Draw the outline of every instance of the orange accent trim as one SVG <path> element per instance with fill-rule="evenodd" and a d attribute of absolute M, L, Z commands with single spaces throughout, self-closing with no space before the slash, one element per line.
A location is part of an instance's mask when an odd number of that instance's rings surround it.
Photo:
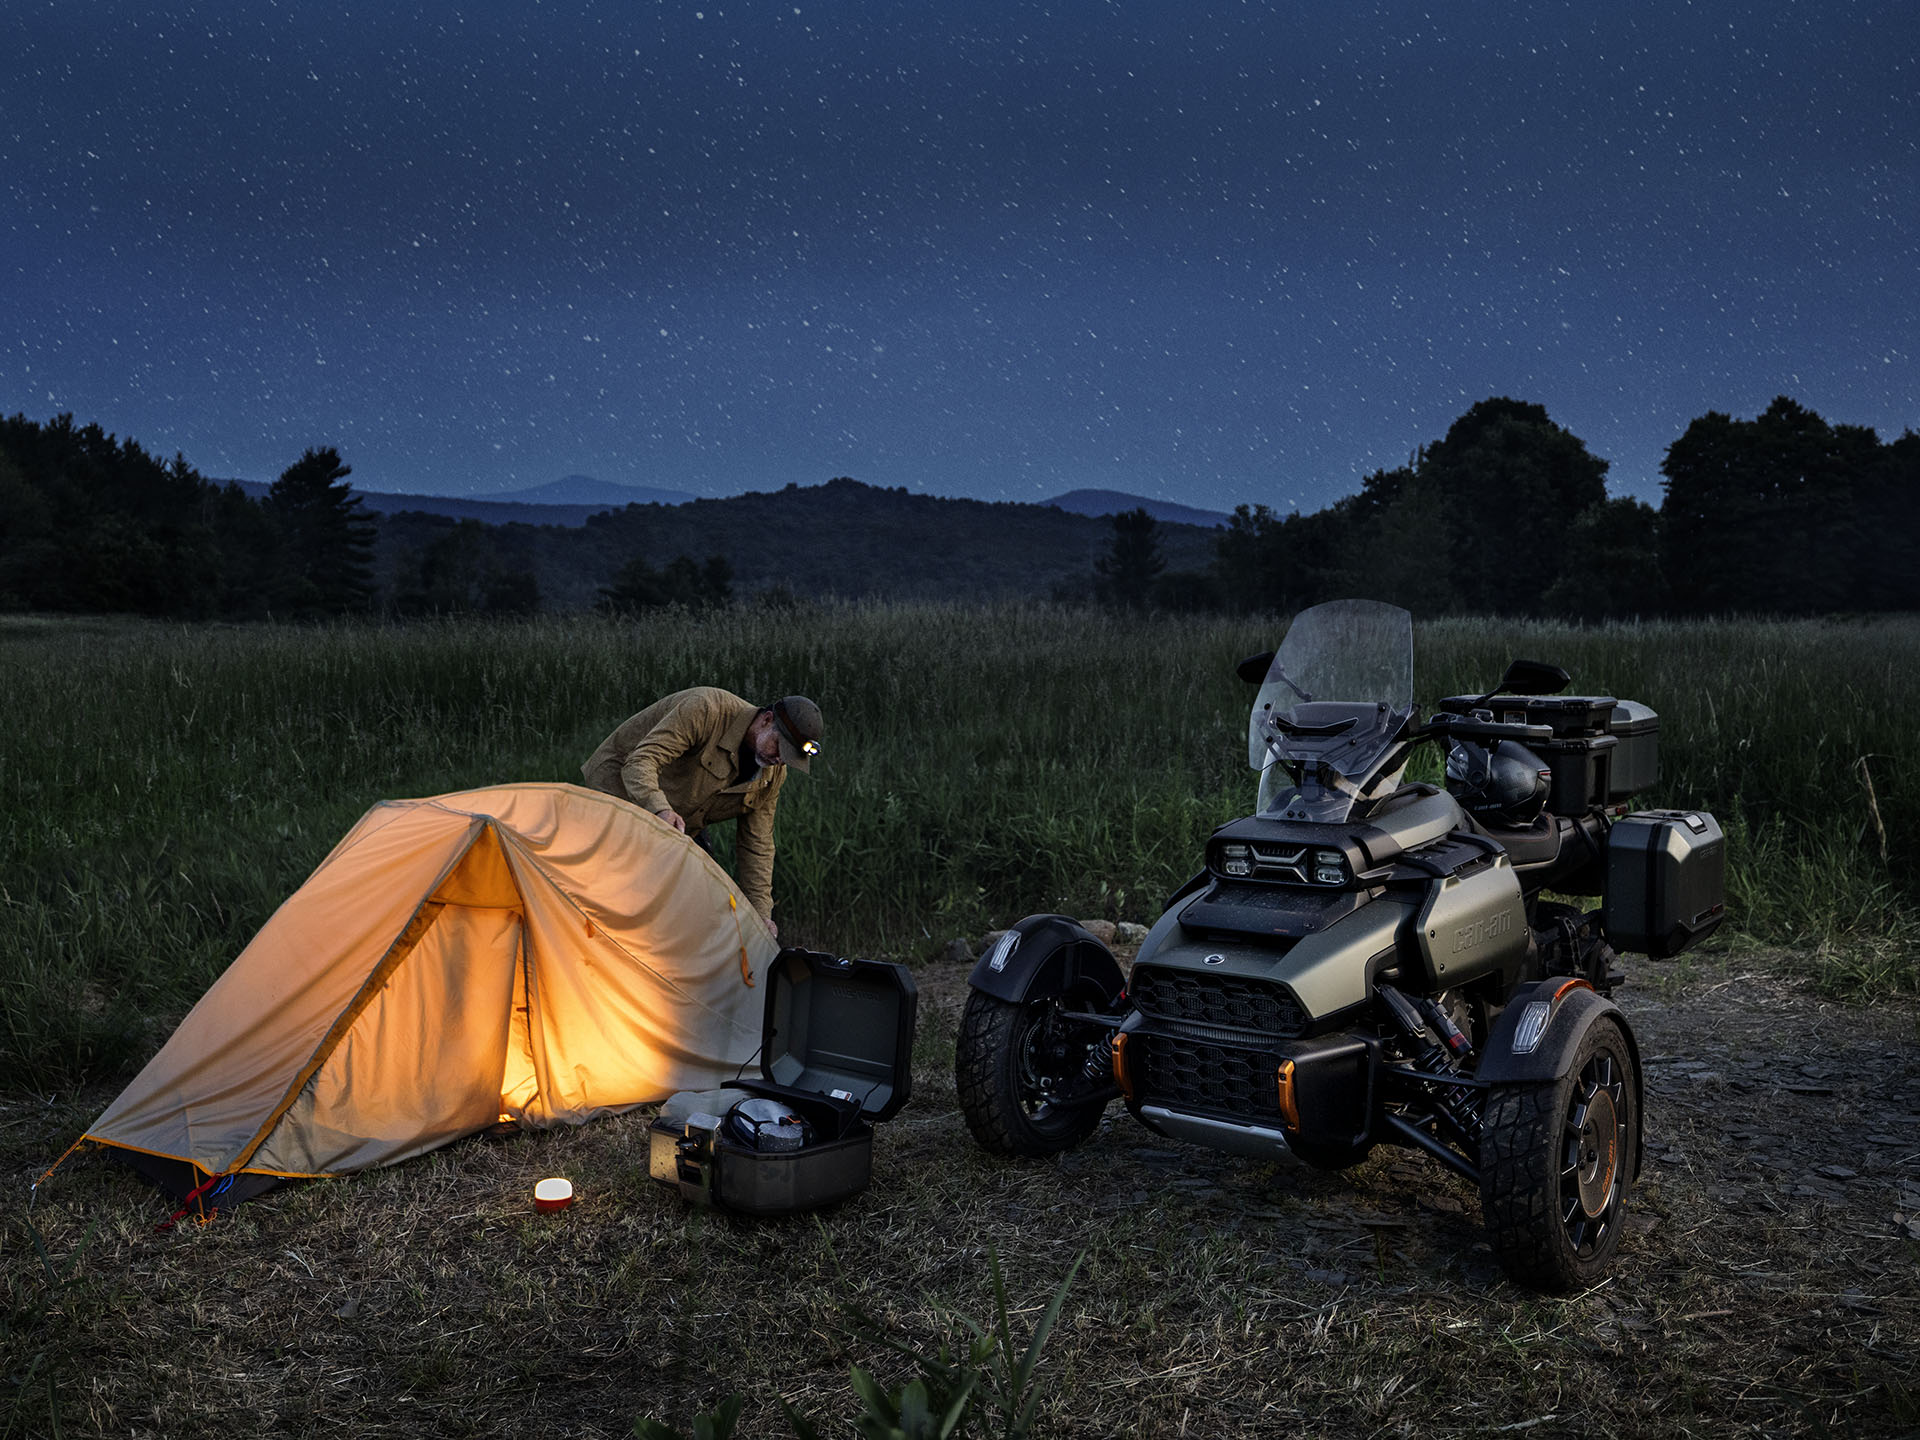
<path fill-rule="evenodd" d="M 1590 990 L 1594 987 L 1589 982 L 1581 978 L 1574 978 L 1567 981 L 1557 989 L 1551 999 L 1551 1003 L 1556 1003 L 1570 990 L 1574 988 L 1586 988 Z"/>
<path fill-rule="evenodd" d="M 1116 1033 L 1113 1038 L 1111 1044 L 1113 1078 L 1127 1100 L 1132 1101 L 1134 1097 L 1134 1082 L 1126 1055 L 1128 1035 L 1124 1033 Z"/>
<path fill-rule="evenodd" d="M 356 995 L 320 1042 L 265 1122 L 236 1153 L 225 1174 L 244 1170 L 247 1162 L 287 1112 L 311 1078 L 331 1055 L 394 971 L 411 952 L 445 907 L 445 903 L 432 898 L 490 832 L 495 845 L 501 843 L 492 817 L 475 817 L 478 822 L 470 828 L 468 842 L 440 873 L 422 903 L 382 957 Z"/>
<path fill-rule="evenodd" d="M 756 984 L 751 975 L 749 956 L 743 944 L 739 950 L 742 980 L 744 985 L 750 988 L 754 988 Z"/>
<path fill-rule="evenodd" d="M 204 1174 L 208 1173 L 204 1167 L 189 1157 L 88 1134 L 82 1138 L 104 1147 L 116 1148 L 164 1159 L 175 1160 L 188 1165 Z"/>
<path fill-rule="evenodd" d="M 241 1170 L 289 1109 L 316 1072 L 327 1061 L 398 965 L 409 955 L 445 907 L 441 901 L 425 900 L 376 966 L 364 984 L 320 1042 L 266 1120 L 238 1151 L 225 1174 Z"/>
<path fill-rule="evenodd" d="M 198 1162 L 188 1157 L 129 1144 L 119 1141 L 89 1135 L 82 1138 L 104 1147 L 116 1148 L 165 1159 L 178 1161 L 211 1178 L 217 1178 Z M 281 1170 L 263 1166 L 242 1166 L 220 1172 L 221 1176 L 248 1174 L 269 1176 L 286 1179 L 324 1179 L 339 1178 L 339 1172 L 298 1172 Z"/>
<path fill-rule="evenodd" d="M 341 1172 L 304 1172 L 288 1171 L 262 1166 L 253 1166 L 249 1165 L 222 1172 L 226 1176 L 249 1175 L 261 1175 L 287 1179 L 309 1179 L 316 1180 L 341 1178 Z"/>
<path fill-rule="evenodd" d="M 83 1133 L 34 1183 L 31 1188 L 35 1190 L 53 1175 L 56 1170 L 77 1150 L 91 1138 Z"/>
<path fill-rule="evenodd" d="M 1277 1069 L 1277 1101 L 1284 1128 L 1288 1130 L 1299 1130 L 1300 1123 L 1294 1087 L 1294 1061 L 1282 1060 Z"/>

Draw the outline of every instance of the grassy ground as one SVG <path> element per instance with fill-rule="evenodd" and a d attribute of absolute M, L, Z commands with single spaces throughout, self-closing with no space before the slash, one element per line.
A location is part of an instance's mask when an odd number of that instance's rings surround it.
<path fill-rule="evenodd" d="M 154 1233 L 164 1209 L 145 1185 L 101 1158 L 69 1162 L 30 1215 L 64 1288 L 53 1290 L 19 1208 L 0 1218 L 7 1328 L 0 1410 L 22 1434 L 85 1435 L 619 1436 L 639 1414 L 679 1427 L 735 1389 L 748 1400 L 740 1436 L 783 1436 L 782 1398 L 842 1436 L 856 1407 L 846 1372 L 856 1362 L 897 1383 L 904 1365 L 842 1324 L 848 1300 L 923 1347 L 953 1330 L 947 1311 L 989 1317 L 988 1247 L 1004 1258 L 1022 1340 L 1077 1255 L 1087 1257 L 1041 1362 L 1040 1436 L 1362 1434 L 1595 1436 L 1912 1434 L 1920 1419 L 1912 1362 L 1920 1334 L 1920 1011 L 1900 1003 L 1866 1010 L 1824 1002 L 1793 974 L 1799 957 L 1724 949 L 1694 962 L 1636 965 L 1622 1000 L 1642 1039 L 1649 1085 L 1648 1165 L 1615 1274 L 1585 1295 L 1545 1299 L 1503 1281 L 1481 1240 L 1473 1190 L 1426 1159 L 1385 1151 L 1340 1177 L 1160 1142 L 1116 1110 L 1089 1144 L 1053 1163 L 997 1163 L 967 1139 L 951 1086 L 953 1034 L 966 971 L 938 961 L 924 966 L 915 1101 L 878 1136 L 872 1189 L 821 1216 L 753 1223 L 696 1212 L 646 1177 L 644 1119 L 628 1116 L 565 1132 L 472 1140 L 394 1169 L 280 1192 L 207 1226 Z M 0 1170 L 14 1195 L 106 1096 L 101 1090 L 12 1098 L 0 1108 Z M 544 1174 L 569 1175 L 581 1199 L 559 1216 L 534 1213 L 530 1188 Z"/>
<path fill-rule="evenodd" d="M 1131 621 L 1048 608 L 846 607 L 660 616 L 629 626 L 583 618 L 379 628 L 199 627 L 0 618 L 0 1085 L 124 1072 L 145 1058 L 277 905 L 371 803 L 507 780 L 568 779 L 612 725 L 655 696 L 692 683 L 718 683 L 757 698 L 802 690 L 826 706 L 827 750 L 813 777 L 794 777 L 782 802 L 777 896 L 786 933 L 840 950 L 912 956 L 1035 910 L 1141 918 L 1189 873 L 1206 832 L 1249 807 L 1254 782 L 1244 763 L 1245 691 L 1231 662 L 1274 641 L 1271 623 L 1201 617 Z M 1920 894 L 1920 784 L 1909 725 L 1920 710 L 1920 622 L 1898 619 L 1842 624 L 1667 624 L 1578 628 L 1456 620 L 1419 627 L 1417 686 L 1422 703 L 1489 685 L 1515 653 L 1563 662 L 1579 688 L 1642 699 L 1661 715 L 1662 781 L 1641 803 L 1710 807 L 1730 832 L 1732 923 L 1751 938 L 1824 947 L 1820 963 L 1835 986 L 1862 994 L 1916 988 L 1915 897 Z"/>
<path fill-rule="evenodd" d="M 70 1164 L 36 1206 L 0 1218 L 0 1398 L 16 1433 L 137 1434 L 620 1434 L 642 1412 L 679 1422 L 736 1387 L 750 1397 L 742 1435 L 778 1434 L 777 1396 L 825 1417 L 851 1414 L 846 1366 L 888 1359 L 842 1329 L 840 1303 L 859 1301 L 908 1338 L 931 1339 L 947 1308 L 986 1318 L 985 1251 L 998 1247 L 1029 1326 L 1078 1253 L 1088 1259 L 1048 1353 L 1047 1435 L 1203 1435 L 1253 1431 L 1898 1433 L 1915 1427 L 1915 1075 L 1914 950 L 1916 780 L 1907 725 L 1920 692 L 1920 623 L 1692 624 L 1591 629 L 1447 621 L 1417 632 L 1421 701 L 1488 685 L 1514 653 L 1567 664 L 1578 688 L 1643 699 L 1662 715 L 1662 783 L 1645 802 L 1713 808 L 1729 830 L 1735 935 L 1701 962 L 1639 974 L 1628 1005 L 1649 1044 L 1654 1163 L 1618 1277 L 1589 1296 L 1547 1301 L 1506 1286 L 1478 1242 L 1475 1197 L 1422 1160 L 1381 1154 L 1351 1177 L 1327 1177 L 1159 1144 L 1121 1117 L 1058 1165 L 1001 1166 L 970 1145 L 953 1104 L 949 1067 L 964 971 L 928 960 L 946 941 L 1039 909 L 1144 921 L 1189 870 L 1205 832 L 1250 802 L 1237 657 L 1273 643 L 1268 625 L 1211 619 L 1118 620 L 1052 610 L 846 609 L 660 617 L 635 627 L 588 620 L 303 630 L 0 619 L 0 1170 L 20 1197 L 355 818 L 378 799 L 515 779 L 566 779 L 611 725 L 660 692 L 707 681 L 760 697 L 806 690 L 828 709 L 827 756 L 783 801 L 777 888 L 787 937 L 916 962 L 925 994 L 913 1106 L 882 1134 L 873 1190 L 821 1218 L 752 1225 L 691 1213 L 646 1179 L 641 1120 L 467 1143 L 394 1170 L 288 1191 L 211 1226 L 155 1234 L 153 1193 L 99 1159 Z M 562 1217 L 534 1216 L 527 1195 L 543 1173 L 571 1174 L 584 1199 Z M 1835 1082 L 1798 1073 L 1839 1054 Z M 1715 1046 L 1727 1054 L 1719 1079 L 1699 1078 Z M 1759 939 L 1796 947 L 1752 960 Z"/>

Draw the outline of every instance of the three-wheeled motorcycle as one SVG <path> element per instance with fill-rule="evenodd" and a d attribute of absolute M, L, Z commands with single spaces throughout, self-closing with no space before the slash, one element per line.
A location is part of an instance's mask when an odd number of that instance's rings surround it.
<path fill-rule="evenodd" d="M 1617 951 L 1671 957 L 1713 932 L 1724 916 L 1724 839 L 1705 812 L 1629 809 L 1658 779 L 1658 717 L 1643 703 L 1564 694 L 1570 676 L 1555 665 L 1518 659 L 1489 693 L 1446 698 L 1424 723 L 1413 705 L 1411 616 L 1394 606 L 1350 599 L 1299 613 L 1278 650 L 1241 663 L 1241 677 L 1259 686 L 1249 717 L 1248 758 L 1260 775 L 1256 811 L 1213 832 L 1202 868 L 1172 896 L 1126 974 L 1102 942 L 1064 915 L 1024 918 L 972 970 L 955 1066 L 968 1128 L 987 1150 L 1011 1156 L 1047 1156 L 1085 1141 L 1115 1097 L 1150 1131 L 1222 1151 L 1344 1170 L 1384 1143 L 1418 1150 L 1478 1185 L 1490 1246 L 1513 1277 L 1548 1290 L 1592 1284 L 1616 1253 L 1642 1152 L 1642 1065 L 1632 1026 L 1611 995 L 1624 978 Z M 1408 756 L 1429 742 L 1445 748 L 1444 786 L 1404 780 Z"/>

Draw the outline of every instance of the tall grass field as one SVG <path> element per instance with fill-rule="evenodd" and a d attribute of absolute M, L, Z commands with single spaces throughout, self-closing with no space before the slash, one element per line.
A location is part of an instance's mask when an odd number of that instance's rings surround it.
<path fill-rule="evenodd" d="M 784 939 L 906 960 L 1038 910 L 1146 921 L 1193 868 L 1210 829 L 1251 809 L 1256 783 L 1244 750 L 1249 689 L 1233 676 L 1234 661 L 1277 643 L 1285 622 L 1211 617 L 1126 618 L 1053 607 L 847 606 L 658 614 L 637 622 L 576 618 L 297 628 L 0 618 L 0 1085 L 49 1085 L 136 1067 L 358 816 L 377 801 L 521 780 L 579 780 L 579 763 L 616 723 L 663 693 L 713 683 L 764 702 L 793 691 L 817 697 L 827 717 L 823 757 L 782 791 L 775 890 Z M 1920 620 L 1703 622 L 1573 628 L 1536 622 L 1448 620 L 1415 628 L 1419 701 L 1489 688 L 1516 654 L 1564 664 L 1577 691 L 1643 700 L 1660 714 L 1661 780 L 1638 804 L 1712 809 L 1728 831 L 1732 937 L 1807 947 L 1807 963 L 1840 992 L 1916 988 L 1920 790 L 1911 724 L 1920 711 Z"/>

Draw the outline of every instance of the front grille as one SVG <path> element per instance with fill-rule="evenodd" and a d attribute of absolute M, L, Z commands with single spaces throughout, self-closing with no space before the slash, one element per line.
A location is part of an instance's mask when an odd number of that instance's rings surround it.
<path fill-rule="evenodd" d="M 1295 1038 L 1305 1034 L 1306 1016 L 1288 989 L 1279 983 L 1231 975 L 1168 969 L 1147 965 L 1134 967 L 1130 982 L 1130 997 L 1135 1007 L 1147 1015 Z"/>
<path fill-rule="evenodd" d="M 1308 847 L 1252 843 L 1250 847 L 1254 861 L 1255 875 L 1268 875 L 1293 881 L 1303 885 L 1309 883 L 1307 864 Z"/>
<path fill-rule="evenodd" d="M 1277 1074 L 1280 1057 L 1272 1052 L 1234 1048 L 1178 1036 L 1141 1032 L 1129 1040 L 1128 1055 L 1141 1054 L 1137 1094 L 1141 1103 L 1214 1113 L 1247 1121 L 1275 1121 L 1279 1119 Z"/>

